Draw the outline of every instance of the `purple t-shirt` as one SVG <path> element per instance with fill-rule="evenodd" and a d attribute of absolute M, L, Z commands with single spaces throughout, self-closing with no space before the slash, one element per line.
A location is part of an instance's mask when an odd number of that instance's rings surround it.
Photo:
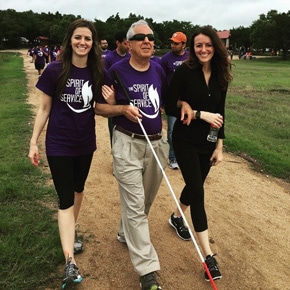
<path fill-rule="evenodd" d="M 53 98 L 52 105 L 47 128 L 46 139 L 46 153 L 50 156 L 77 156 L 91 153 L 96 150 L 96 142 L 94 110 L 93 105 L 94 101 L 92 89 L 92 79 L 91 74 L 88 68 L 78 68 L 72 65 L 72 70 L 65 89 L 60 98 L 56 94 L 57 79 L 61 71 L 62 65 L 58 60 L 50 63 L 46 68 L 35 86 L 46 94 Z"/>
<path fill-rule="evenodd" d="M 157 62 L 157 63 L 161 64 L 161 58 L 155 55 L 153 55 L 150 59 L 153 61 Z"/>
<path fill-rule="evenodd" d="M 109 52 L 106 56 L 104 60 L 105 60 L 104 65 L 105 63 L 105 69 L 108 70 L 111 66 L 117 62 L 118 62 L 124 59 L 125 58 L 130 58 L 130 54 L 128 53 L 125 54 L 125 56 L 121 56 L 115 51 L 117 50 L 112 50 L 114 51 Z"/>
<path fill-rule="evenodd" d="M 56 61 L 57 51 L 59 50 L 56 49 L 54 49 L 50 51 L 50 55 L 51 59 L 50 57 L 51 62 L 54 61 Z"/>
<path fill-rule="evenodd" d="M 35 56 L 36 54 L 35 63 L 44 64 L 46 63 L 46 57 L 43 51 L 43 49 L 38 48 L 37 47 L 34 51 Z"/>
<path fill-rule="evenodd" d="M 187 49 L 183 55 L 178 55 L 171 51 L 162 56 L 161 61 L 160 63 L 166 73 L 167 79 L 168 84 L 169 84 L 172 78 L 174 72 L 176 68 L 182 64 L 184 60 L 185 60 L 188 58 L 189 52 L 188 53 Z"/>
<path fill-rule="evenodd" d="M 111 66 L 106 75 L 106 81 L 107 85 L 114 85 L 115 91 L 115 96 L 117 104 L 129 104 L 129 101 L 124 92 L 121 84 L 117 79 L 115 71 L 117 72 L 134 106 L 138 107 L 139 111 L 142 116 L 142 123 L 148 135 L 160 133 L 162 129 L 161 109 L 163 97 L 165 92 L 166 79 L 165 74 L 161 66 L 157 63 L 153 61 L 150 61 L 150 66 L 148 70 L 144 72 L 136 71 L 129 63 L 129 57 Z M 142 130 L 139 124 L 131 121 L 123 115 L 119 116 L 113 117 L 113 123 L 122 127 L 125 129 L 138 134 L 143 134 Z M 103 97 L 99 101 L 101 104 L 106 102 Z"/>
<path fill-rule="evenodd" d="M 102 53 L 102 58 L 104 58 L 109 54 L 111 53 L 111 50 L 108 49 L 104 51 L 102 49 L 101 55 Z"/>

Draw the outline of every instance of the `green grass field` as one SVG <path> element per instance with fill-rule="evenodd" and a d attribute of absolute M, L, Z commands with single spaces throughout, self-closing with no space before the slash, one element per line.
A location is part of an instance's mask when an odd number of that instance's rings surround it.
<path fill-rule="evenodd" d="M 268 174 L 278 177 L 290 180 L 290 83 L 289 79 L 290 75 L 290 62 L 281 61 L 274 58 L 269 58 L 250 61 L 239 60 L 235 61 L 233 69 L 234 79 L 229 89 L 227 98 L 226 121 L 226 136 L 225 145 L 228 150 L 244 156 L 248 156 L 258 164 L 258 168 Z"/>
<path fill-rule="evenodd" d="M 1 93 L 0 120 L 0 154 L 1 158 L 0 167 L 0 245 L 1 252 L 0 257 L 0 289 L 44 289 L 43 285 L 52 284 L 55 267 L 63 261 L 56 221 L 52 219 L 55 212 L 55 194 L 52 188 L 44 185 L 48 177 L 39 169 L 32 166 L 27 156 L 29 147 L 29 141 L 31 133 L 32 112 L 26 101 L 27 97 L 26 80 L 23 68 L 23 58 L 13 53 L 5 54 L 0 52 L 0 73 L 1 77 L 0 88 Z M 48 204 L 54 204 L 50 209 Z"/>
<path fill-rule="evenodd" d="M 45 185 L 49 177 L 38 168 L 32 167 L 27 156 L 32 127 L 33 117 L 30 106 L 26 103 L 27 95 L 26 82 L 22 58 L 17 54 L 0 52 L 0 73 L 1 77 L 0 88 L 1 93 L 0 122 L 0 154 L 1 158 L 0 169 L 0 246 L 1 250 L 0 261 L 0 289 L 44 289 L 46 285 L 52 285 L 56 274 L 56 267 L 63 263 L 62 255 L 56 222 L 54 218 L 56 211 L 56 198 L 53 188 Z M 227 150 L 253 159 L 265 173 L 289 180 L 290 170 L 290 84 L 289 80 L 290 62 L 281 62 L 277 58 L 249 61 L 234 61 L 234 80 L 230 86 L 227 99 L 226 122 L 226 135 L 225 146 Z"/>

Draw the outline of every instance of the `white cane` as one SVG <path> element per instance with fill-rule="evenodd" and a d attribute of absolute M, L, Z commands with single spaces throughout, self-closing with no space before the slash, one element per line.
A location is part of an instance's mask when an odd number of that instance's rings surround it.
<path fill-rule="evenodd" d="M 199 256 L 205 270 L 209 278 L 211 283 L 214 290 L 217 290 L 217 288 L 208 268 L 206 263 L 200 250 L 193 234 L 191 230 L 184 214 L 175 195 L 171 185 L 164 170 L 156 153 L 150 141 L 147 133 L 141 121 L 138 117 L 136 117 L 143 133 L 146 139 L 155 158 L 166 182 L 168 187 L 182 217 L 189 231 L 191 238 Z M 133 106 L 133 105 L 130 101 L 130 105 Z"/>

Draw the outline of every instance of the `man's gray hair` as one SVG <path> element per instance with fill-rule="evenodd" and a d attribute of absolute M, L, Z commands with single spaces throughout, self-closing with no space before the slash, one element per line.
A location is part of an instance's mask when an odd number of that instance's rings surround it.
<path fill-rule="evenodd" d="M 131 38 L 135 35 L 134 28 L 138 26 L 148 26 L 150 29 L 153 35 L 153 32 L 149 25 L 148 24 L 145 20 L 142 19 L 132 24 L 129 29 L 127 33 L 127 40 L 131 40 L 129 39 Z"/>

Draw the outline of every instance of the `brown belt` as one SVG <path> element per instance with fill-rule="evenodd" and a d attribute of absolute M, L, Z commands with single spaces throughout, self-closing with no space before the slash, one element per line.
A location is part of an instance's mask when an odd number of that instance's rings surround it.
<path fill-rule="evenodd" d="M 142 135 L 131 132 L 119 126 L 115 126 L 115 130 L 119 131 L 133 138 L 139 139 L 146 140 L 146 139 L 145 135 Z M 152 135 L 148 135 L 148 139 L 151 141 L 158 140 L 162 138 L 162 134 L 160 133 Z"/>

